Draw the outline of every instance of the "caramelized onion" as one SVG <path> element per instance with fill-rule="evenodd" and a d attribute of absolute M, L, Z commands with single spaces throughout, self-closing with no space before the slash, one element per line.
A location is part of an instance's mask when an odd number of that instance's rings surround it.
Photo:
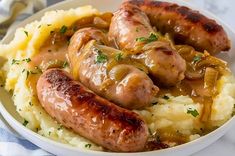
<path fill-rule="evenodd" d="M 194 70 L 190 64 L 189 63 L 185 63 L 187 64 L 187 69 L 185 73 L 185 77 L 190 80 L 194 80 L 203 78 L 205 71 L 204 73 L 204 69 L 198 70 Z"/>
<path fill-rule="evenodd" d="M 212 93 L 215 87 L 219 72 L 218 74 L 218 71 L 216 69 L 209 67 L 207 67 L 205 71 L 204 82 L 204 88 L 208 88 L 211 92 Z"/>

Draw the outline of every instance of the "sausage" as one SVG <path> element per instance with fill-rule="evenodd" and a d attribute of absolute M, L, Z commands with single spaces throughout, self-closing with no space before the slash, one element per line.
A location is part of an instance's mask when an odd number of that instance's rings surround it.
<path fill-rule="evenodd" d="M 73 76 L 87 87 L 93 91 L 97 94 L 125 108 L 132 109 L 139 109 L 147 106 L 151 104 L 155 96 L 159 90 L 153 83 L 146 73 L 129 64 L 125 64 L 115 60 L 114 57 L 122 52 L 116 49 L 99 44 L 104 41 L 105 41 L 103 33 L 99 30 L 95 28 L 85 28 L 87 29 L 82 29 L 76 32 L 70 41 L 70 44 L 68 49 L 69 53 L 69 58 L 71 65 Z M 97 62 L 97 57 L 102 56 L 104 57 L 104 62 Z M 91 41 L 87 42 L 87 39 L 91 39 Z M 93 35 L 96 34 L 96 37 Z"/>
<path fill-rule="evenodd" d="M 129 0 L 125 3 L 127 3 L 139 6 L 148 16 L 151 22 L 151 24 L 161 31 L 163 33 L 169 33 L 174 39 L 177 44 L 187 44 L 193 46 L 196 50 L 201 51 L 207 50 L 211 55 L 218 53 L 222 51 L 228 51 L 230 48 L 230 42 L 226 33 L 223 29 L 221 25 L 217 24 L 215 20 L 210 19 L 196 11 L 184 6 L 180 6 L 174 3 L 164 2 L 152 0 Z"/>
<path fill-rule="evenodd" d="M 171 46 L 169 42 L 159 39 L 157 42 L 157 35 L 154 36 L 156 33 L 152 27 L 148 18 L 144 12 L 138 7 L 129 3 L 123 3 L 118 11 L 115 12 L 113 17 L 111 21 L 109 32 L 109 40 L 114 41 L 118 44 L 119 48 L 128 53 L 132 54 L 134 59 L 138 60 L 143 64 L 148 67 L 149 72 L 154 79 L 166 86 L 174 86 L 184 78 L 184 73 L 186 69 L 186 65 L 185 61 Z M 150 37 L 152 34 L 153 36 L 151 43 L 142 42 L 137 39 L 145 39 Z"/>
<path fill-rule="evenodd" d="M 70 128 L 80 135 L 94 142 L 95 143 L 113 151 L 124 152 L 134 152 L 143 150 L 145 144 L 148 136 L 148 129 L 146 124 L 138 114 L 120 107 L 112 103 L 105 99 L 98 96 L 86 88 L 79 82 L 73 80 L 68 73 L 60 69 L 53 68 L 46 71 L 41 75 L 37 83 L 37 92 L 40 103 L 50 116 L 54 118 L 63 125 L 68 128 Z"/>

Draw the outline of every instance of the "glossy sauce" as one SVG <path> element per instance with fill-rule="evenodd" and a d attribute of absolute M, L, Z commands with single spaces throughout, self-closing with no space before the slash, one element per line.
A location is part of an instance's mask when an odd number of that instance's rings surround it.
<path fill-rule="evenodd" d="M 40 70 L 44 71 L 49 68 L 56 67 L 62 67 L 64 62 L 68 62 L 67 55 L 67 50 L 70 38 L 76 30 L 86 27 L 96 27 L 103 30 L 107 32 L 111 21 L 112 13 L 106 13 L 99 16 L 93 16 L 84 18 L 74 23 L 68 30 L 65 34 L 60 34 L 58 31 L 52 32 L 48 39 L 40 49 L 38 54 L 33 57 L 28 65 L 28 69 L 31 71 L 35 71 L 36 74 L 30 74 L 28 78 L 28 84 L 36 95 L 36 84 L 38 79 L 41 74 Z M 159 92 L 158 97 L 164 96 L 166 94 L 170 94 L 174 96 L 187 95 L 191 97 L 195 103 L 199 103 L 204 105 L 203 113 L 201 116 L 201 121 L 207 122 L 210 116 L 211 107 L 215 93 L 213 95 L 209 94 L 207 89 L 204 84 L 204 77 L 193 80 L 185 79 L 178 84 L 174 87 L 166 88 L 161 87 Z M 188 141 L 188 136 L 176 135 L 169 131 L 170 132 L 159 132 L 162 140 L 169 140 L 177 142 L 177 144 L 181 144 Z M 108 70 L 119 63 L 126 63 L 131 64 L 142 70 L 148 74 L 147 70 L 145 66 L 134 61 L 129 58 L 125 58 L 118 62 L 114 60 L 111 60 L 107 67 Z M 154 138 L 150 138 L 145 150 L 151 150 L 165 148 L 170 147 Z M 191 55 L 184 58 L 191 65 L 194 54 L 189 54 Z"/>

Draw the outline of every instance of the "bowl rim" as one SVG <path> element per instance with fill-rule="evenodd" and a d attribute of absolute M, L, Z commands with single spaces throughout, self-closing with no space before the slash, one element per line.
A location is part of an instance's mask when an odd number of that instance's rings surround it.
<path fill-rule="evenodd" d="M 220 127 L 205 135 L 197 139 L 183 144 L 168 148 L 159 150 L 149 151 L 140 152 L 126 153 L 122 153 L 108 152 L 102 151 L 88 150 L 70 145 L 69 144 L 61 143 L 43 136 L 31 130 L 24 126 L 11 115 L 4 106 L 0 98 L 0 112 L 5 120 L 9 123 L 9 125 L 15 129 L 18 128 L 23 129 L 27 134 L 45 142 L 47 142 L 56 146 L 59 148 L 65 148 L 69 150 L 80 152 L 84 154 L 90 154 L 100 156 L 108 156 L 111 154 L 116 154 L 121 156 L 126 154 L 130 155 L 147 154 L 153 153 L 156 154 L 160 154 L 164 152 L 168 152 L 184 148 L 187 148 L 188 146 L 192 146 L 199 143 L 204 140 L 218 133 L 222 133 L 223 130 L 227 128 L 232 126 L 235 122 L 235 116 L 232 117 L 221 126 Z M 231 28 L 232 27 L 225 23 L 224 24 L 223 20 L 216 16 L 210 12 L 199 8 L 195 6 L 194 6 L 188 2 L 177 0 L 163 0 L 167 2 L 172 2 L 181 5 L 186 6 L 195 10 L 197 10 L 203 14 L 215 20 L 220 24 L 226 29 L 233 33 L 234 37 L 235 35 L 235 30 Z M 55 10 L 53 9 L 59 8 L 65 4 L 71 3 L 77 1 L 75 0 L 66 0 L 68 1 L 63 1 L 50 6 L 36 13 L 22 21 L 13 27 L 18 28 L 24 26 L 32 21 L 40 19 L 45 12 L 48 11 Z M 14 31 L 9 31 L 4 37 L 1 41 L 1 44 L 5 44 L 9 43 L 9 38 L 14 36 Z M 224 134 L 221 134 L 221 136 L 214 140 L 220 139 L 219 138 Z M 26 139 L 31 141 L 28 137 Z M 36 17 L 40 15 L 40 17 Z M 7 120 L 7 119 L 11 121 L 7 121 Z"/>

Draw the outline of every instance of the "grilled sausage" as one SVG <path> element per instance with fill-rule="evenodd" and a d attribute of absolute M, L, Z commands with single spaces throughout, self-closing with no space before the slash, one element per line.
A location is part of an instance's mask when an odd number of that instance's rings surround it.
<path fill-rule="evenodd" d="M 162 40 L 156 41 L 157 37 L 155 32 L 151 26 L 148 18 L 144 12 L 140 10 L 137 6 L 129 3 L 123 3 L 119 10 L 115 12 L 110 25 L 109 36 L 109 40 L 114 41 L 118 44 L 119 48 L 132 54 L 134 58 L 138 60 L 142 63 L 147 66 L 151 75 L 152 76 L 163 84 L 167 86 L 172 86 L 176 84 L 181 81 L 184 77 L 184 73 L 186 69 L 185 61 L 171 46 L 169 42 Z M 141 39 L 146 41 L 143 42 L 142 43 Z"/>
<path fill-rule="evenodd" d="M 198 50 L 201 51 L 207 50 L 212 55 L 217 53 L 221 51 L 228 51 L 230 48 L 230 42 L 226 33 L 220 25 L 216 23 L 216 21 L 208 18 L 201 14 L 197 11 L 189 9 L 188 7 L 182 6 L 172 3 L 158 1 L 152 0 L 128 0 L 126 3 L 134 4 L 140 7 L 142 11 L 144 11 L 148 16 L 151 22 L 151 24 L 161 31 L 163 33 L 168 33 L 173 36 L 176 43 L 185 44 L 191 45 Z"/>
<path fill-rule="evenodd" d="M 158 87 L 154 85 L 152 81 L 147 74 L 133 66 L 128 64 L 121 64 L 114 59 L 116 55 L 121 53 L 121 51 L 99 44 L 100 43 L 105 41 L 103 34 L 100 30 L 93 28 L 85 28 L 87 29 L 82 29 L 75 33 L 71 40 L 69 47 L 69 58 L 71 65 L 73 76 L 87 87 L 99 95 L 105 98 L 118 104 L 123 107 L 130 109 L 138 109 L 142 108 L 151 104 L 155 96 L 158 91 Z M 88 39 L 94 39 L 97 38 L 97 41 L 92 40 L 87 43 Z M 93 37 L 95 33 L 97 36 Z"/>
<path fill-rule="evenodd" d="M 95 143 L 113 151 L 124 152 L 142 151 L 147 140 L 148 130 L 146 123 L 141 118 L 138 114 L 122 108 L 112 103 L 107 100 L 96 95 L 87 89 L 80 83 L 74 80 L 64 71 L 54 68 L 46 71 L 41 75 L 37 83 L 37 91 L 39 100 L 43 107 L 51 117 L 55 118 L 59 122 L 67 128 L 71 128 L 80 135 L 94 142 Z"/>

